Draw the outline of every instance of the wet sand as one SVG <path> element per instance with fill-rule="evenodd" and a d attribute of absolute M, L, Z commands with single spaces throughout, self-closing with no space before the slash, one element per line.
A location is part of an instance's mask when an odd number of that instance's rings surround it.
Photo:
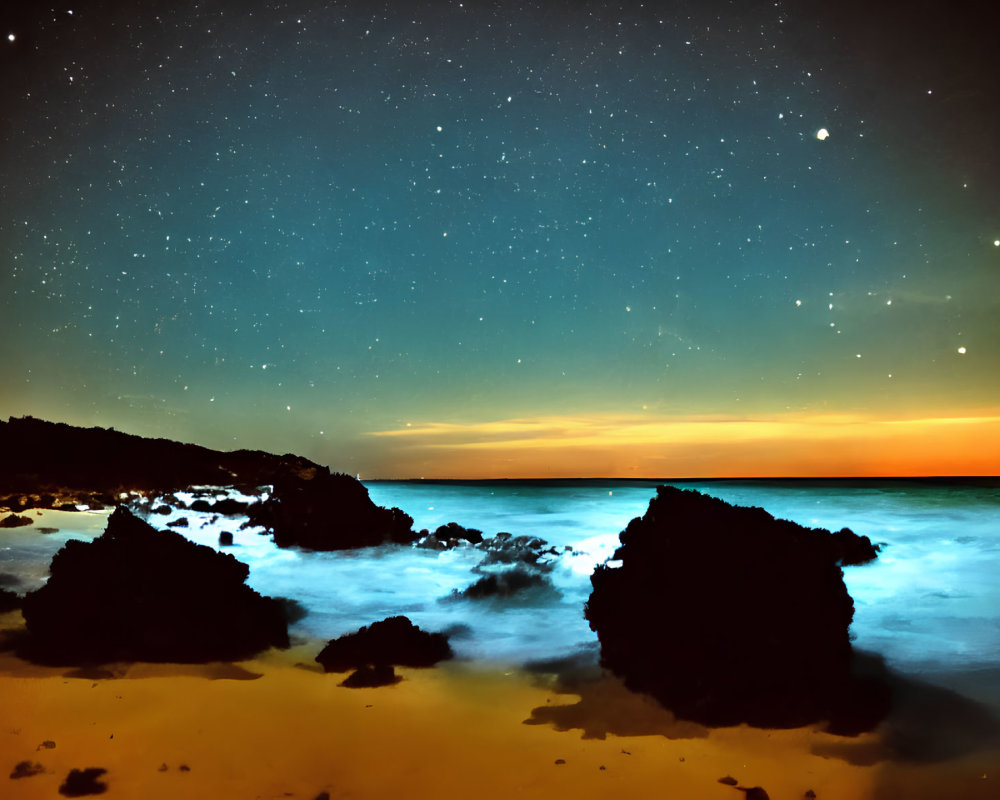
<path fill-rule="evenodd" d="M 185 665 L 114 664 L 95 672 L 33 666 L 7 653 L 0 654 L 0 744 L 0 795 L 14 799 L 53 798 L 71 768 L 102 767 L 110 798 L 315 798 L 325 791 L 332 798 L 511 798 L 607 798 L 656 797 L 740 799 L 746 795 L 718 780 L 731 775 L 743 787 L 762 786 L 771 798 L 803 798 L 810 789 L 818 798 L 937 797 L 995 798 L 995 776 L 979 777 L 985 755 L 929 766 L 853 763 L 834 752 L 846 745 L 854 762 L 879 749 L 877 733 L 847 740 L 810 729 L 767 731 L 741 727 L 711 730 L 679 722 L 645 699 L 625 696 L 613 682 L 585 697 L 555 693 L 539 675 L 456 663 L 428 670 L 399 669 L 403 682 L 374 690 L 340 688 L 341 675 L 321 673 L 311 661 L 317 647 L 312 643 L 237 664 Z M 6 778 L 22 760 L 40 764 L 46 772 L 18 779 Z M 15 628 L 21 617 L 16 613 L 0 617 L 3 628 Z M 642 735 L 617 735 L 616 729 Z"/>

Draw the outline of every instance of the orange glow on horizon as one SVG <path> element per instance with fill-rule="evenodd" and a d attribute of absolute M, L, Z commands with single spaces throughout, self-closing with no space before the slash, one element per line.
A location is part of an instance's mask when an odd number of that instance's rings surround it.
<path fill-rule="evenodd" d="M 969 476 L 1000 474 L 1000 413 L 975 416 L 892 420 L 850 415 L 790 415 L 779 418 L 743 418 L 709 417 L 678 419 L 620 415 L 556 416 L 462 423 L 429 422 L 370 434 L 392 445 L 392 459 L 386 463 L 393 472 L 378 477 L 475 478 L 546 478 L 565 477 L 658 478 Z"/>

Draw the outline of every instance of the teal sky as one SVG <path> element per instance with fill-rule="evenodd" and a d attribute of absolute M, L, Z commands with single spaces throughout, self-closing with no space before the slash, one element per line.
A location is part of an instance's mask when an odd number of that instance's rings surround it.
<path fill-rule="evenodd" d="M 875 422 L 1000 416 L 1000 209 L 994 137 L 998 104 L 992 19 L 957 5 L 885 4 L 874 10 L 814 3 L 525 3 L 107 2 L 3 14 L 4 122 L 0 129 L 1 411 L 207 444 L 297 452 L 349 472 L 373 476 L 503 473 L 521 444 L 472 466 L 432 437 L 417 442 L 388 432 L 459 425 L 456 442 L 471 448 L 493 422 L 558 420 L 584 431 L 594 419 L 671 424 L 695 420 L 780 422 L 839 417 Z M 666 475 L 696 470 L 698 463 L 680 455 L 658 461 Z M 589 455 L 577 464 L 583 473 L 608 469 L 608 457 Z"/>

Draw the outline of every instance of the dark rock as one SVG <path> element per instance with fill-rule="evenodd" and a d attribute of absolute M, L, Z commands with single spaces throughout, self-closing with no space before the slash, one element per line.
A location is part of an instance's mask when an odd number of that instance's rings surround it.
<path fill-rule="evenodd" d="M 165 515 L 169 515 L 172 511 L 171 506 L 164 504 L 155 507 L 150 510 L 151 514 Z"/>
<path fill-rule="evenodd" d="M 45 534 L 53 534 L 59 532 L 59 529 L 54 527 L 39 527 L 37 529 L 38 533 Z"/>
<path fill-rule="evenodd" d="M 0 460 L 0 486 L 11 492 L 29 493 L 57 489 L 90 492 L 88 503 L 93 509 L 114 505 L 113 495 L 124 488 L 168 491 L 194 486 L 244 486 L 251 489 L 273 483 L 276 476 L 289 472 L 319 467 L 312 461 L 293 455 L 275 455 L 258 451 L 243 450 L 224 452 L 163 439 L 151 439 L 102 428 L 83 428 L 26 417 L 0 422 L 0 452 L 17 453 L 19 457 Z"/>
<path fill-rule="evenodd" d="M 264 485 L 274 487 L 268 500 L 248 506 L 238 500 L 224 499 L 214 503 L 202 498 L 191 503 L 192 510 L 228 515 L 247 513 L 250 525 L 259 525 L 272 531 L 278 546 L 298 546 L 318 550 L 350 549 L 385 543 L 411 543 L 418 537 L 412 529 L 413 519 L 400 510 L 375 506 L 361 482 L 300 457 L 245 450 L 222 452 L 190 444 L 128 435 L 111 429 L 75 427 L 22 416 L 0 423 L 0 452 L 17 452 L 18 459 L 0 459 L 0 485 L 12 493 L 6 507 L 20 511 L 36 502 L 38 489 L 58 487 L 61 492 L 87 492 L 91 509 L 114 504 L 114 497 L 126 489 L 147 495 L 196 486 L 233 486 L 254 494 Z"/>
<path fill-rule="evenodd" d="M 13 771 L 9 776 L 10 779 L 20 779 L 34 776 L 45 772 L 43 765 L 26 760 L 16 764 Z"/>
<path fill-rule="evenodd" d="M 727 775 L 725 777 L 718 779 L 718 783 L 730 786 L 737 786 L 738 782 L 737 779 Z"/>
<path fill-rule="evenodd" d="M 759 787 L 743 788 L 745 787 L 737 787 L 739 790 L 744 792 L 747 800 L 770 800 L 768 793 L 763 788 Z"/>
<path fill-rule="evenodd" d="M 365 665 L 350 674 L 340 685 L 349 688 L 372 688 L 396 684 L 402 679 L 395 672 L 393 666 L 388 664 Z"/>
<path fill-rule="evenodd" d="M 805 792 L 804 797 L 807 798 L 811 799 L 816 798 L 816 793 L 812 790 L 810 789 Z"/>
<path fill-rule="evenodd" d="M 50 749 L 55 749 L 56 745 L 55 741 L 49 740 L 44 740 L 35 750 Z"/>
<path fill-rule="evenodd" d="M 0 528 L 11 528 L 27 526 L 34 524 L 32 518 L 25 516 L 20 516 L 16 514 L 10 514 L 0 520 Z"/>
<path fill-rule="evenodd" d="M 15 592 L 9 590 L 4 588 L 0 588 L 0 613 L 10 612 L 22 606 L 23 598 Z"/>
<path fill-rule="evenodd" d="M 505 598 L 532 589 L 553 589 L 552 585 L 544 574 L 530 570 L 522 565 L 518 565 L 512 569 L 485 575 L 460 593 L 456 590 L 455 595 L 472 599 L 481 599 L 494 597 Z"/>
<path fill-rule="evenodd" d="M 244 659 L 273 646 L 288 647 L 287 629 L 280 604 L 245 585 L 249 567 L 230 556 L 191 542 L 173 531 L 158 531 L 120 507 L 110 516 L 105 534 L 90 542 L 71 540 L 53 557 L 47 584 L 24 598 L 22 609 L 28 634 L 24 655 L 42 663 L 80 664 L 127 660 L 190 662 Z"/>
<path fill-rule="evenodd" d="M 249 504 L 245 502 L 240 501 L 230 498 L 225 498 L 215 502 L 211 507 L 211 512 L 224 516 L 236 516 L 246 514 Z"/>
<path fill-rule="evenodd" d="M 453 656 L 447 637 L 443 634 L 423 631 L 404 616 L 397 616 L 373 623 L 355 632 L 330 641 L 315 659 L 328 672 L 342 672 L 371 665 L 394 665 L 414 667 L 428 667 Z"/>
<path fill-rule="evenodd" d="M 99 780 L 108 770 L 101 768 L 88 768 L 81 770 L 75 769 L 71 770 L 65 781 L 59 788 L 59 793 L 65 796 L 74 797 L 102 794 L 107 790 L 107 784 Z"/>
<path fill-rule="evenodd" d="M 222 531 L 219 535 L 219 546 L 232 546 L 234 542 L 233 533 L 226 531 Z"/>
<path fill-rule="evenodd" d="M 318 794 L 313 800 L 331 800 L 329 792 L 323 791 Z"/>
<path fill-rule="evenodd" d="M 833 550 L 835 559 L 843 566 L 861 565 L 877 559 L 881 546 L 872 543 L 869 537 L 857 534 L 845 527 L 838 531 L 831 534 L 828 540 L 829 545 Z"/>
<path fill-rule="evenodd" d="M 430 533 L 428 529 L 422 529 L 418 535 L 418 539 L 414 544 L 415 547 L 426 549 L 442 551 L 449 549 L 450 546 L 454 546 L 458 544 L 456 540 L 450 544 L 437 538 L 434 534 Z"/>
<path fill-rule="evenodd" d="M 585 613 L 601 644 L 601 664 L 622 678 L 630 689 L 650 694 L 680 717 L 712 725 L 752 724 L 767 727 L 787 727 L 834 719 L 841 732 L 871 729 L 887 711 L 888 691 L 877 683 L 854 678 L 848 629 L 854 610 L 839 565 L 842 556 L 830 533 L 775 519 L 762 509 L 737 507 L 699 493 L 660 486 L 644 517 L 634 519 L 620 535 L 621 546 L 614 555 L 621 567 L 599 566 L 591 577 L 593 588 Z"/>
<path fill-rule="evenodd" d="M 189 527 L 189 520 L 185 517 L 181 517 L 167 523 L 167 527 Z"/>
<path fill-rule="evenodd" d="M 351 549 L 390 543 L 412 543 L 419 535 L 412 530 L 413 519 L 398 508 L 388 509 L 377 506 L 372 502 L 365 487 L 357 479 L 318 466 L 276 478 L 271 496 L 267 500 L 253 504 L 247 509 L 249 526 L 259 525 L 273 531 L 275 544 L 282 547 L 297 546 L 314 550 L 330 550 Z"/>
<path fill-rule="evenodd" d="M 445 525 L 439 526 L 435 531 L 433 535 L 440 541 L 444 542 L 449 546 L 453 546 L 461 541 L 465 541 L 474 544 L 478 544 L 483 542 L 483 535 L 481 530 L 464 527 L 455 522 L 450 522 Z"/>
<path fill-rule="evenodd" d="M 507 532 L 501 532 L 481 543 L 486 555 L 480 563 L 479 567 L 501 564 L 524 564 L 535 568 L 547 570 L 552 569 L 552 564 L 542 560 L 543 556 L 552 555 L 558 555 L 558 551 L 551 547 L 547 548 L 545 541 L 536 537 L 520 536 L 516 537 Z"/>

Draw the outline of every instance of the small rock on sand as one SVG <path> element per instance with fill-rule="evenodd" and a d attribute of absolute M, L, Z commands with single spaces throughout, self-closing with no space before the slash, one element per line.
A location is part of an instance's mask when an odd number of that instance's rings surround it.
<path fill-rule="evenodd" d="M 10 775 L 10 779 L 18 779 L 25 778 L 44 773 L 45 769 L 41 764 L 28 761 L 22 761 L 15 765 L 14 769 Z"/>
<path fill-rule="evenodd" d="M 76 769 L 71 770 L 65 781 L 59 788 L 59 793 L 68 797 L 75 797 L 102 794 L 107 790 L 107 784 L 98 779 L 108 771 L 102 768 L 87 768 L 82 770 Z"/>

